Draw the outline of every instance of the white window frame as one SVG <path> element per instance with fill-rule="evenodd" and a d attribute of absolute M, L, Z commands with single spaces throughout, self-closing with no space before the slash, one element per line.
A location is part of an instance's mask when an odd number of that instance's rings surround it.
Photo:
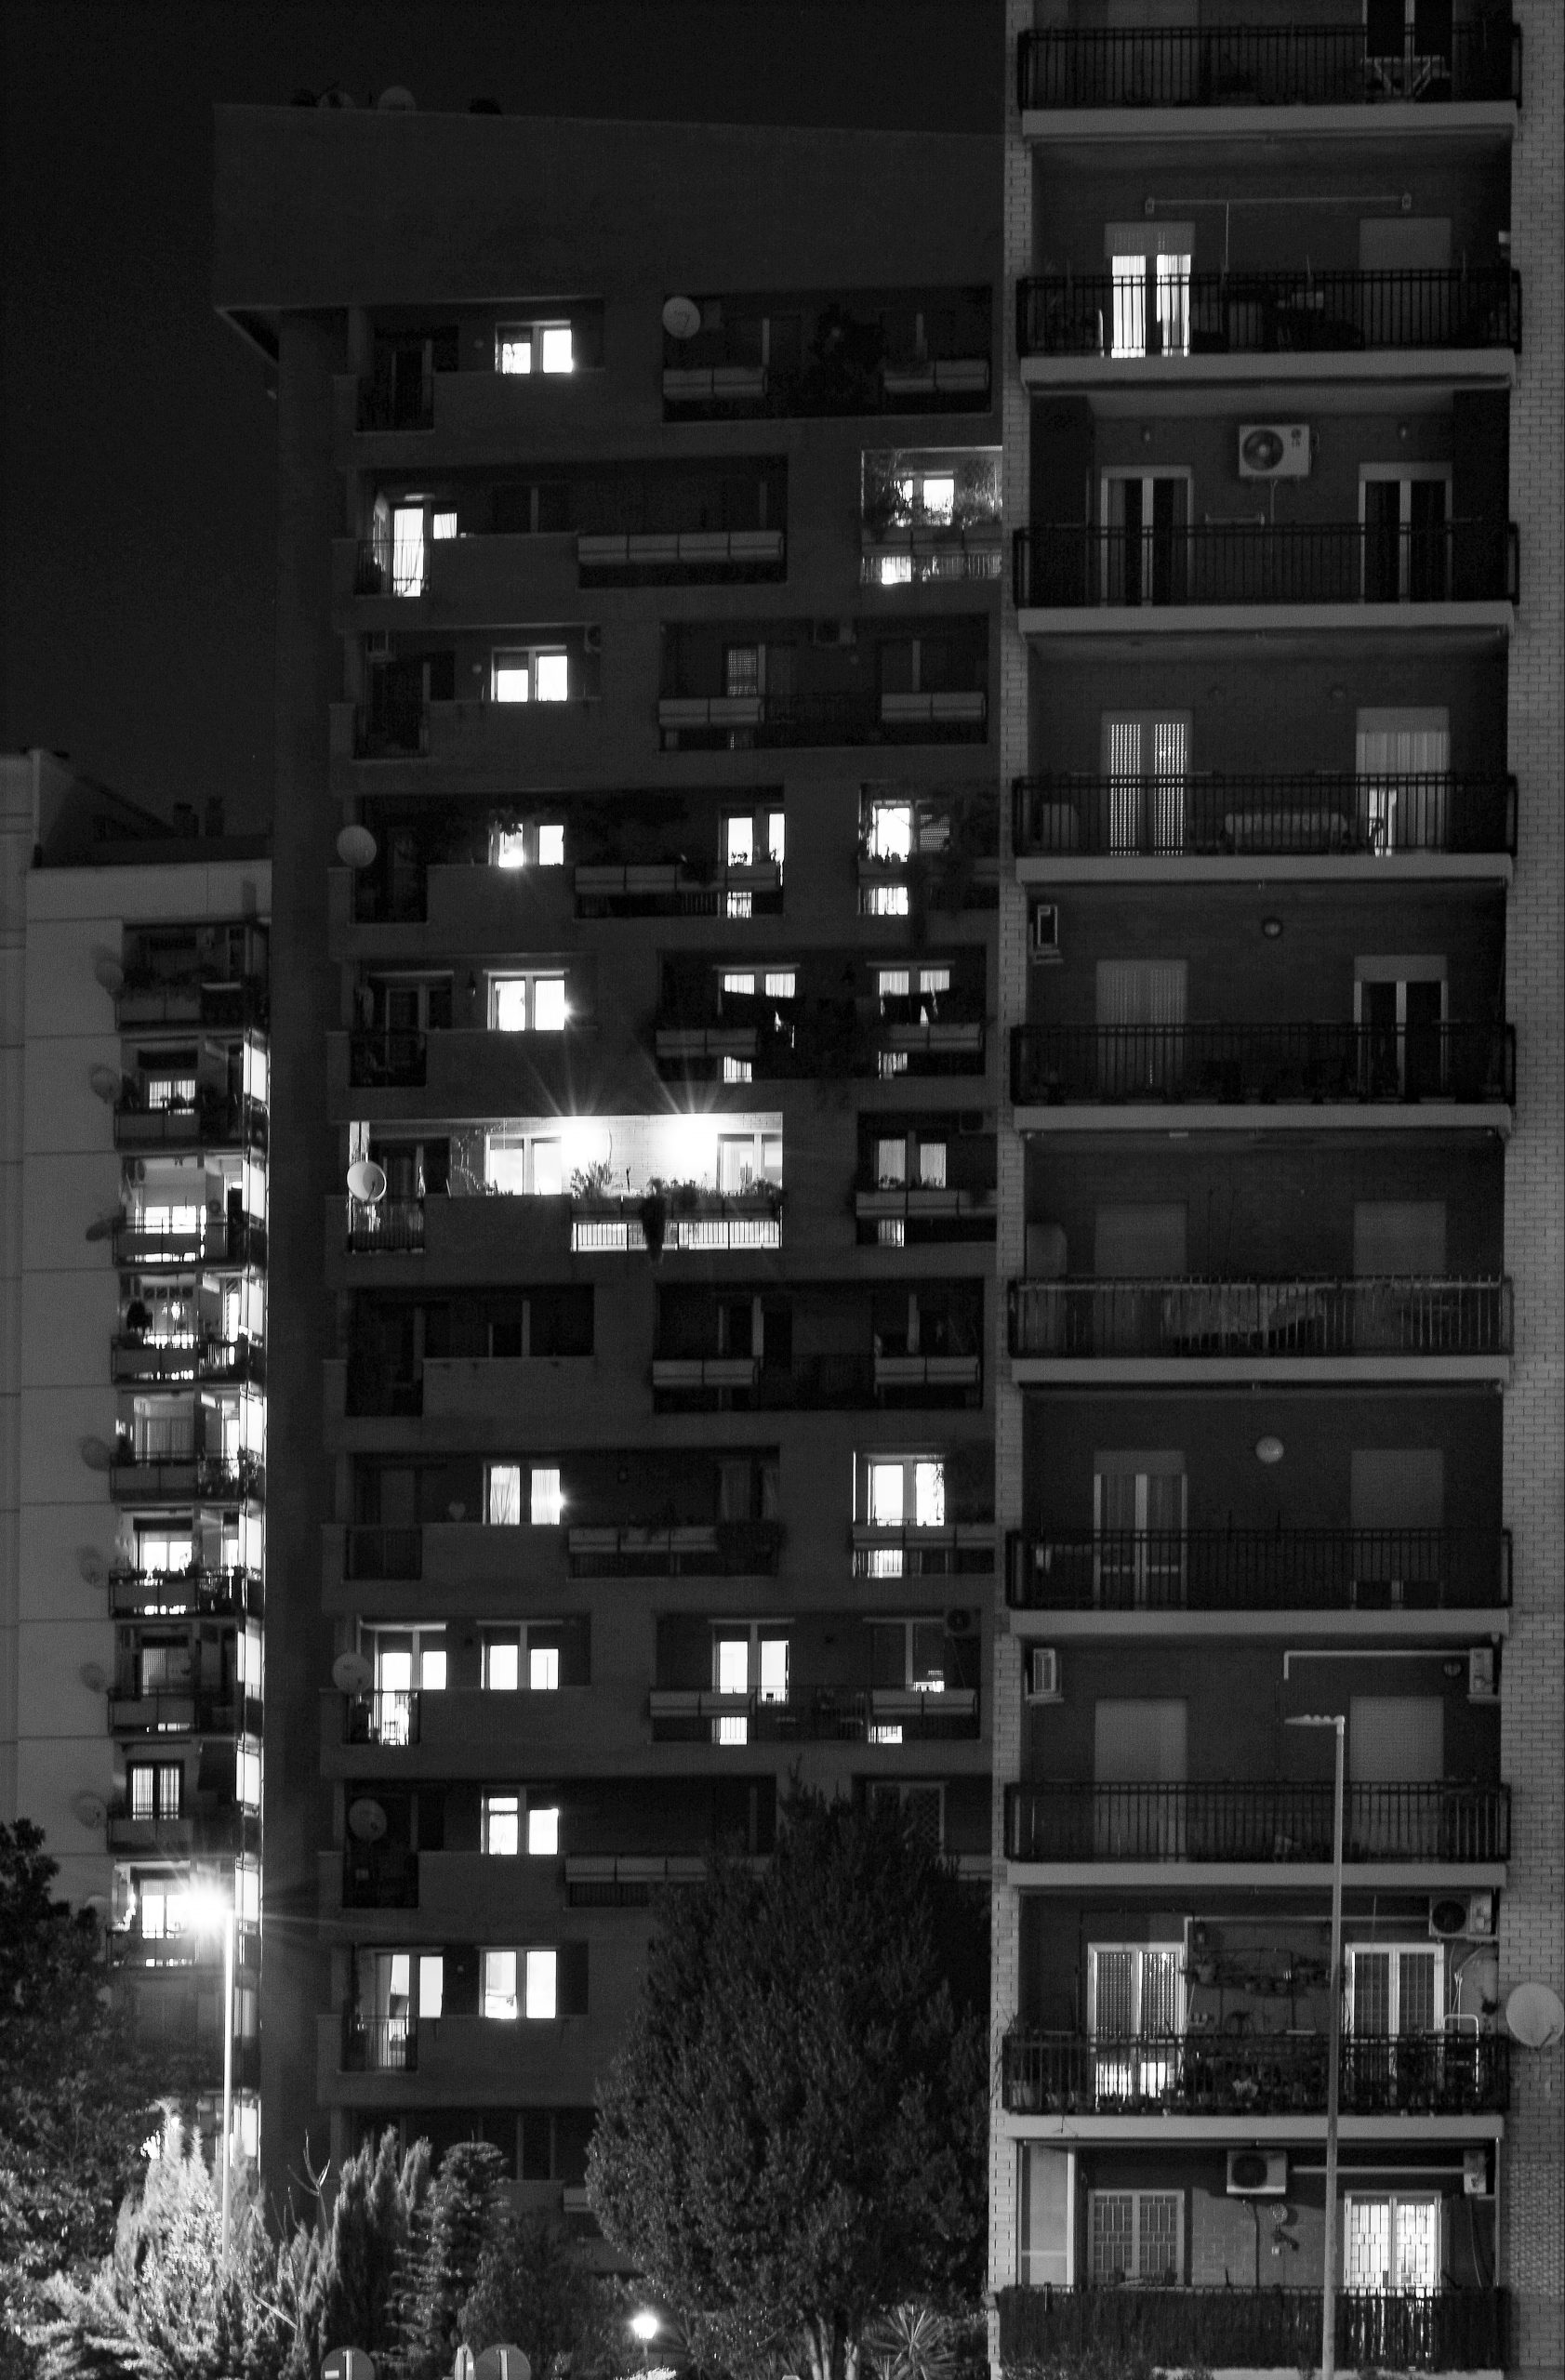
<path fill-rule="evenodd" d="M 1342 2284 L 1346 2290 L 1363 2286 L 1362 2280 L 1349 2278 L 1349 2254 L 1354 2208 L 1359 2205 L 1384 2206 L 1388 2210 L 1388 2235 L 1393 2262 L 1390 2271 L 1375 2286 L 1376 2290 L 1398 2294 L 1410 2285 L 1402 2279 L 1402 2250 L 1399 2216 L 1402 2207 L 1433 2208 L 1434 2248 L 1431 2262 L 1438 2277 L 1443 2267 L 1443 2208 L 1439 2192 L 1427 2189 L 1347 2191 L 1344 2193 L 1342 2215 Z"/>
<path fill-rule="evenodd" d="M 564 1031 L 571 1018 L 568 998 L 568 973 L 562 968 L 495 972 L 487 975 L 488 1030 L 516 1033 L 552 1033 Z M 501 986 L 522 986 L 523 1024 L 502 1025 L 498 1019 L 505 997 Z M 560 1014 L 559 1023 L 539 1024 L 537 1017 L 540 986 L 559 986 Z"/>
<path fill-rule="evenodd" d="M 378 1694 L 444 1691 L 447 1681 L 448 1632 L 444 1623 L 367 1621 L 360 1624 L 360 1649 L 370 1659 L 374 1673 L 374 1690 Z M 387 1639 L 411 1639 L 407 1650 L 409 1675 L 405 1685 L 384 1680 L 387 1655 L 400 1654 L 403 1648 L 389 1645 Z"/>
<path fill-rule="evenodd" d="M 1350 2033 L 1359 2033 L 1358 1977 L 1359 1960 L 1386 1958 L 1388 1962 L 1387 2026 L 1386 2031 L 1362 2038 L 1400 2038 L 1404 2030 L 1401 2020 L 1402 1972 L 1404 1959 L 1433 1962 L 1432 2032 L 1440 2033 L 1445 2030 L 1445 1956 L 1443 1944 L 1427 1939 L 1421 1941 L 1368 1941 L 1345 1945 L 1345 1990 L 1344 2027 Z"/>
<path fill-rule="evenodd" d="M 573 325 L 568 317 L 546 315 L 497 324 L 495 333 L 495 373 L 503 377 L 568 377 L 576 371 Z M 564 334 L 568 345 L 567 361 L 559 361 L 558 335 Z"/>
<path fill-rule="evenodd" d="M 1184 2189 L 1134 2188 L 1089 2188 L 1087 2195 L 1087 2276 L 1088 2285 L 1138 2287 L 1182 2286 L 1185 2261 L 1186 2196 Z M 1121 2275 L 1096 2271 L 1098 2209 L 1106 2201 L 1128 2199 L 1132 2202 L 1132 2260 L 1137 2268 Z M 1174 2280 L 1170 2284 L 1164 2272 L 1143 2276 L 1140 2270 L 1144 2211 L 1148 2201 L 1175 2201 L 1176 2212 Z"/>
<path fill-rule="evenodd" d="M 1399 485 L 1398 602 L 1410 601 L 1409 573 L 1412 556 L 1412 488 L 1414 483 L 1442 483 L 1446 490 L 1445 522 L 1448 533 L 1452 523 L 1453 469 L 1449 463 L 1360 463 L 1359 474 L 1359 522 L 1360 529 L 1360 598 L 1367 601 L 1368 540 L 1364 533 L 1367 522 L 1367 489 L 1371 483 Z"/>
<path fill-rule="evenodd" d="M 565 645 L 552 642 L 493 648 L 490 659 L 489 694 L 491 702 L 509 707 L 537 703 L 563 704 L 572 699 L 569 654 Z M 546 673 L 552 688 L 557 678 L 556 663 L 564 666 L 564 681 L 558 691 L 543 691 L 539 681 Z M 502 678 L 511 682 L 511 691 L 501 692 Z"/>
<path fill-rule="evenodd" d="M 1175 2075 L 1178 2045 L 1187 2030 L 1187 1970 L 1183 1944 L 1169 1942 L 1150 1943 L 1094 1942 L 1088 1946 L 1087 1987 L 1088 2033 L 1094 2043 L 1097 2092 L 1108 2098 L 1155 2098 L 1171 2087 Z M 1132 1961 L 1132 2023 L 1127 2033 L 1100 2031 L 1099 2011 L 1099 1960 L 1106 1956 L 1127 1957 Z M 1145 2029 L 1147 1961 L 1173 1960 L 1174 1979 L 1174 2021 L 1169 2032 L 1147 2033 Z"/>
<path fill-rule="evenodd" d="M 554 1858 L 560 1857 L 562 1811 L 558 1803 L 535 1804 L 529 1794 L 526 1803 L 525 1824 L 525 1854 L 530 1858 Z"/>
<path fill-rule="evenodd" d="M 1189 351 L 1189 288 L 1193 259 L 1195 227 L 1192 221 L 1168 221 L 1160 225 L 1143 222 L 1107 222 L 1104 230 L 1104 254 L 1111 283 L 1109 317 L 1103 326 L 1103 350 L 1115 360 L 1185 357 Z M 1149 343 L 1148 329 L 1156 322 L 1160 339 L 1155 351 Z"/>
<path fill-rule="evenodd" d="M 519 1793 L 485 1794 L 481 1799 L 481 1850 L 484 1857 L 514 1858 L 520 1855 L 524 1797 Z"/>

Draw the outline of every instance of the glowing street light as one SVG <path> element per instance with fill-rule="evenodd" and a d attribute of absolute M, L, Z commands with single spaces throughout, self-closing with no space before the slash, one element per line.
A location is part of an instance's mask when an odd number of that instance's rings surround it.
<path fill-rule="evenodd" d="M 636 2311 L 630 2319 L 630 2329 L 641 2344 L 643 2372 L 647 2369 L 649 2347 L 659 2328 L 659 2318 L 654 2310 L 643 2307 Z"/>
<path fill-rule="evenodd" d="M 1321 2380 L 1334 2380 L 1334 2316 L 1336 2286 L 1337 2168 L 1340 2080 L 1340 2040 L 1342 1992 L 1342 1902 L 1343 1898 L 1345 1715 L 1311 1713 L 1288 1717 L 1288 1726 L 1335 1730 L 1331 1949 L 1330 1957 L 1325 2213 L 1322 2294 Z"/>
<path fill-rule="evenodd" d="M 226 2267 L 229 2254 L 232 2107 L 232 2042 L 233 2034 L 235 1933 L 233 1902 L 215 1887 L 209 1885 L 191 1895 L 189 1906 L 192 1921 L 199 1930 L 209 1932 L 221 1928 L 224 1945 L 222 2146 L 221 2150 L 221 2214 L 220 2242 L 222 2261 Z"/>

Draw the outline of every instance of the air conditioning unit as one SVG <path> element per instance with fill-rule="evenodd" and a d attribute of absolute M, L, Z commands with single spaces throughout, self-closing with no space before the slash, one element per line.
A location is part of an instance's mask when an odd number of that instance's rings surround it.
<path fill-rule="evenodd" d="M 1483 2197 L 1491 2194 L 1489 2173 L 1489 2151 L 1485 2146 L 1465 2148 L 1463 2159 L 1463 2182 L 1464 2195 L 1469 2197 Z"/>
<path fill-rule="evenodd" d="M 1028 1648 L 1026 1657 L 1026 1697 L 1030 1701 L 1059 1701 L 1062 1698 L 1061 1670 L 1057 1647 L 1035 1646 Z"/>
<path fill-rule="evenodd" d="M 852 618 L 816 618 L 812 623 L 812 643 L 820 647 L 842 647 L 854 644 L 855 638 L 855 624 Z"/>
<path fill-rule="evenodd" d="M 1050 963 L 1061 960 L 1058 906 L 1051 903 L 1038 903 L 1030 910 L 1028 945 L 1030 958 L 1034 962 Z"/>
<path fill-rule="evenodd" d="M 603 647 L 603 634 L 602 624 L 594 622 L 584 625 L 583 632 L 583 649 L 585 654 L 601 654 Z"/>
<path fill-rule="evenodd" d="M 1492 1700 L 1498 1694 L 1498 1678 L 1495 1648 L 1492 1646 L 1471 1647 L 1468 1654 L 1468 1673 L 1467 1694 L 1469 1700 Z"/>
<path fill-rule="evenodd" d="M 1494 1928 L 1494 1897 L 1492 1891 L 1481 1891 L 1464 1896 L 1452 1895 L 1435 1897 L 1429 1901 L 1427 1922 L 1429 1937 L 1439 1940 L 1479 1939 L 1492 1938 Z"/>
<path fill-rule="evenodd" d="M 1307 423 L 1240 423 L 1238 434 L 1239 475 L 1241 480 L 1273 480 L 1308 477 L 1311 467 L 1311 432 Z"/>
<path fill-rule="evenodd" d="M 1230 2149 L 1227 2161 L 1227 2194 L 1240 2197 L 1286 2196 L 1288 2181 L 1288 2157 L 1286 2149 Z"/>

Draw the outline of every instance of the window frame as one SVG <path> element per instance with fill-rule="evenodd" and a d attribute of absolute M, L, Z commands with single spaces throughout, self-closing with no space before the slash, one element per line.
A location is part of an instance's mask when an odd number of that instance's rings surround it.
<path fill-rule="evenodd" d="M 567 704 L 577 697 L 568 645 L 550 641 L 491 648 L 487 687 L 490 703 L 509 707 Z M 564 691 L 555 694 L 539 692 L 539 664 L 556 659 L 564 665 L 566 674 Z M 501 676 L 519 677 L 524 666 L 526 693 L 501 693 Z"/>
<path fill-rule="evenodd" d="M 1127 2188 L 1089 2188 L 1087 2193 L 1086 2255 L 1089 2286 L 1155 2287 L 1182 2286 L 1186 2257 L 1186 2191 L 1183 2188 L 1166 2188 L 1134 2186 Z M 1144 2212 L 1147 2201 L 1173 2200 L 1176 2207 L 1174 2274 L 1171 2282 L 1166 2271 L 1144 2275 L 1140 2269 Z M 1132 2256 L 1136 2271 L 1099 2272 L 1097 2228 L 1099 2205 L 1107 2201 L 1127 2199 L 1132 2202 Z"/>
<path fill-rule="evenodd" d="M 494 333 L 494 370 L 497 377 L 538 379 L 574 377 L 578 369 L 576 354 L 575 326 L 571 317 L 551 312 L 496 322 Z M 564 331 L 570 342 L 570 361 L 564 365 L 544 362 L 546 337 Z M 502 360 L 508 347 L 520 349 L 524 342 L 528 359 L 525 364 L 508 364 Z"/>
<path fill-rule="evenodd" d="M 1418 2036 L 1423 2028 L 1404 2028 L 1401 2019 L 1403 1962 L 1408 1959 L 1432 1962 L 1433 1982 L 1431 2032 L 1443 2035 L 1447 2023 L 1446 2003 L 1445 1950 L 1442 1942 L 1428 1940 L 1393 1940 L 1349 1942 L 1344 1946 L 1345 1966 L 1343 2031 L 1361 2039 L 1389 2040 Z M 1369 2033 L 1358 2025 L 1359 1961 L 1383 1957 L 1388 1960 L 1387 2022 L 1385 2032 Z"/>
<path fill-rule="evenodd" d="M 530 1035 L 564 1033 L 573 1020 L 569 998 L 570 972 L 563 966 L 496 970 L 485 973 L 487 1029 L 492 1032 Z M 498 1014 L 503 987 L 522 985 L 524 1020 L 521 1025 L 501 1025 Z M 561 1015 L 559 1024 L 540 1025 L 537 1021 L 538 986 L 557 985 L 560 988 Z"/>

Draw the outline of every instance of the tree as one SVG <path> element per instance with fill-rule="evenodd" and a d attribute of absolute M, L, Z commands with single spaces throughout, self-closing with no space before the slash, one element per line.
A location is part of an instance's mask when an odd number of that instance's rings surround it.
<path fill-rule="evenodd" d="M 459 2338 L 458 2317 L 474 2286 L 492 2203 L 506 2175 L 501 2152 L 491 2144 L 471 2140 L 456 2143 L 445 2151 L 426 2202 L 410 2211 L 408 2240 L 401 2259 L 397 2298 L 400 2361 L 410 2380 L 431 2380 L 449 2369 Z"/>
<path fill-rule="evenodd" d="M 666 1898 L 630 2034 L 601 2092 L 588 2173 L 589 2198 L 609 2240 L 637 2262 L 707 2355 L 742 2371 L 791 2346 L 819 2380 L 855 2380 L 865 2332 L 908 2300 L 969 2303 L 980 2286 L 988 2139 L 988 1966 L 984 1915 L 897 1811 L 797 1795 L 788 1804 L 775 1858 L 762 1872 L 720 1859 L 702 1886 Z"/>
<path fill-rule="evenodd" d="M 612 2370 L 615 2348 L 623 2345 L 623 2331 L 615 2326 L 611 2290 L 581 2261 L 562 2224 L 547 2214 L 518 2212 L 498 2199 L 492 2204 L 472 2291 L 459 2312 L 460 2336 L 477 2351 L 498 2341 L 515 2344 L 524 2349 L 538 2380 L 565 2369 L 574 2380 Z"/>
<path fill-rule="evenodd" d="M 298 2305 L 298 2334 L 288 2370 L 304 2380 L 313 2380 L 322 2356 L 336 2346 L 356 2345 L 379 2357 L 393 2347 L 399 2336 L 396 2283 L 406 2260 L 415 2217 L 429 2190 L 429 2144 L 422 2140 L 405 2157 L 399 2156 L 396 2132 L 387 2128 L 378 2146 L 367 2139 L 357 2154 L 344 2161 L 329 2222 L 323 2232 L 299 2231 L 291 2247 Z"/>
<path fill-rule="evenodd" d="M 115 2208 L 138 2168 L 140 2148 L 161 2123 L 150 2062 L 135 2050 L 124 2015 L 112 2003 L 98 1920 L 50 1896 L 58 1864 L 44 1854 L 42 1830 L 22 1818 L 13 1826 L 0 1825 L 0 2267 L 33 2278 L 106 2252 L 113 2236 Z"/>

